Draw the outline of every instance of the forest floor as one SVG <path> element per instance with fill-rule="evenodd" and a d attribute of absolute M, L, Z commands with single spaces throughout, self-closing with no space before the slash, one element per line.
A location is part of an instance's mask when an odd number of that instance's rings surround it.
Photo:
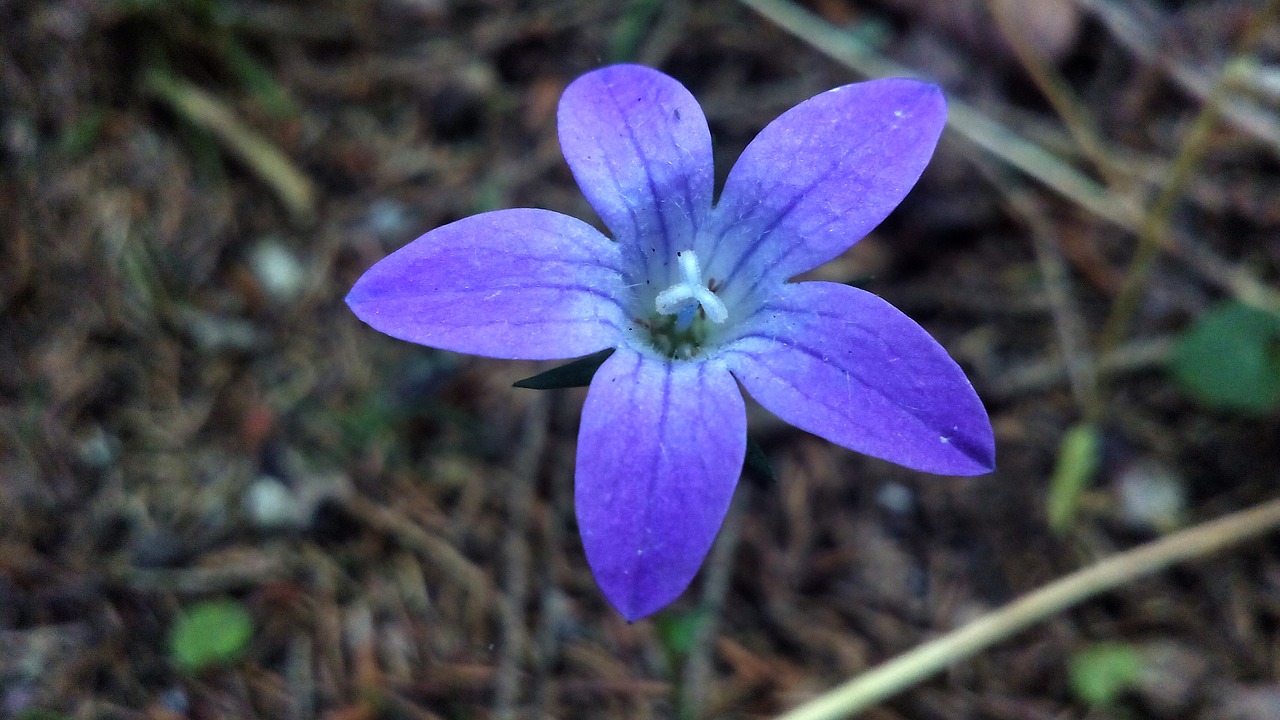
<path fill-rule="evenodd" d="M 1078 568 L 1166 533 L 1276 498 L 1280 473 L 1280 413 L 1215 409 L 1195 400 L 1168 372 L 1170 353 L 1187 327 L 1228 299 L 1266 305 L 1280 276 L 1280 29 L 1251 2 L 813 0 L 801 38 L 734 0 L 606 3 L 496 0 L 56 0 L 0 3 L 0 718 L 767 718 Z M 654 66 L 682 81 L 704 105 L 716 146 L 718 180 L 764 124 L 810 95 L 901 66 L 944 87 L 953 121 L 918 187 L 882 226 L 819 274 L 876 292 L 925 326 L 970 374 L 996 429 L 998 470 L 975 478 L 933 477 L 854 454 L 751 409 L 751 434 L 765 450 L 777 480 L 745 476 L 720 539 L 695 583 L 671 609 L 630 625 L 607 605 L 590 575 L 574 521 L 572 473 L 583 390 L 530 391 L 511 384 L 549 366 L 460 356 L 389 339 L 356 320 L 342 299 L 364 269 L 429 229 L 485 209 L 537 206 L 596 221 L 559 153 L 554 110 L 565 85 L 588 70 L 622 59 Z M 873 720 L 1061 720 L 1073 718 L 1272 720 L 1280 716 L 1280 541 L 1273 537 L 1136 581 L 1065 612 L 865 712 Z M 223 661 L 193 671 L 175 657 L 174 629 L 208 600 L 229 600 L 251 620 L 251 635 Z M 1098 431 L 1097 469 L 1063 526 L 1051 531 L 1047 509 L 1063 436 L 1084 421 Z M 1106 702 L 1086 703 L 1070 672 L 1099 648 L 1124 649 L 1141 668 Z M 1157 251 L 1146 275 L 1130 271 L 1142 233 Z M 815 47 L 825 36 L 847 51 L 844 64 Z"/>

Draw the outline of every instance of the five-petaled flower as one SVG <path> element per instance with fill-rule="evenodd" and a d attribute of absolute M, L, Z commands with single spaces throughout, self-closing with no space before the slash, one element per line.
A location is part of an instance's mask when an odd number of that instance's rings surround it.
<path fill-rule="evenodd" d="M 938 87 L 913 80 L 887 79 L 843 86 L 809 99 L 772 122 L 748 145 L 713 204 L 712 140 L 701 108 L 683 85 L 654 69 L 620 64 L 589 73 L 568 86 L 557 110 L 562 151 L 582 191 L 609 229 L 612 240 L 581 220 L 541 209 L 509 209 L 475 215 L 430 231 L 369 269 L 346 299 L 359 318 L 390 336 L 446 350 L 510 359 L 569 359 L 617 347 L 592 379 L 582 413 L 576 467 L 575 506 L 587 559 L 605 596 L 629 620 L 649 615 L 674 600 L 692 581 L 724 519 L 745 458 L 746 414 L 740 387 L 781 419 L 847 448 L 922 471 L 953 475 L 981 474 L 994 468 L 994 441 L 986 411 L 960 368 L 920 326 L 876 296 L 844 284 L 787 281 L 837 256 L 878 225 L 914 185 L 932 154 L 945 122 L 946 106 Z"/>

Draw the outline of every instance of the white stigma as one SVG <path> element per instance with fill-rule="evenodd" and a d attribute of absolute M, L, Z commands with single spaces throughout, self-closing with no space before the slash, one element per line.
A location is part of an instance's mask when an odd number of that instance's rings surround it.
<path fill-rule="evenodd" d="M 704 284 L 699 262 L 693 250 L 685 250 L 676 253 L 682 280 L 657 295 L 655 302 L 657 312 L 667 315 L 676 315 L 683 319 L 693 320 L 691 311 L 700 306 L 708 320 L 720 325 L 727 320 L 728 312 L 724 302 Z"/>

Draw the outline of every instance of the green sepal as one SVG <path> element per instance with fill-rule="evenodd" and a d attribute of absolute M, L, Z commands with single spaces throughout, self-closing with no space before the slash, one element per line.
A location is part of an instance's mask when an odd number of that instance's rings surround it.
<path fill-rule="evenodd" d="M 545 390 L 588 386 L 597 370 L 614 352 L 615 348 L 610 348 L 575 360 L 563 365 L 515 382 L 513 386 L 519 388 Z"/>
<path fill-rule="evenodd" d="M 759 479 L 771 484 L 777 484 L 777 476 L 763 448 L 748 434 L 746 441 L 746 452 L 744 462 L 744 469 L 756 475 Z"/>

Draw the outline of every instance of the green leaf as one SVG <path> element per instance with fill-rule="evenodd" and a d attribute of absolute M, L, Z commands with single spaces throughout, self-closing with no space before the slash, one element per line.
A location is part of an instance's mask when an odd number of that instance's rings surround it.
<path fill-rule="evenodd" d="M 710 612 L 703 607 L 685 612 L 667 612 L 656 617 L 656 627 L 663 646 L 673 658 L 682 659 L 690 653 L 698 636 L 699 631 L 708 618 Z"/>
<path fill-rule="evenodd" d="M 242 657 L 253 634 L 252 621 L 248 613 L 240 603 L 230 600 L 218 600 L 199 603 L 180 616 L 170 633 L 169 644 L 172 657 L 179 668 L 188 673 L 197 673 L 211 666 L 229 664 Z"/>
<path fill-rule="evenodd" d="M 1119 643 L 1099 643 L 1076 653 L 1070 658 L 1068 670 L 1071 688 L 1078 699 L 1094 707 L 1113 705 L 1123 693 L 1135 687 L 1143 672 L 1143 659 L 1139 651 L 1131 646 Z"/>
<path fill-rule="evenodd" d="M 613 353 L 614 349 L 610 348 L 521 380 L 514 383 L 513 387 L 542 390 L 588 386 L 596 371 Z"/>
<path fill-rule="evenodd" d="M 106 109 L 100 107 L 93 109 L 76 119 L 66 130 L 59 140 L 59 145 L 62 152 L 69 156 L 78 158 L 88 153 L 96 144 L 100 138 L 108 116 Z"/>
<path fill-rule="evenodd" d="M 1047 515 L 1050 528 L 1058 534 L 1069 528 L 1076 515 L 1080 499 L 1092 480 L 1098 465 L 1100 440 L 1097 427 L 1089 423 L 1080 423 L 1068 430 L 1061 443 L 1047 501 Z"/>
<path fill-rule="evenodd" d="M 609 45 L 608 57 L 613 63 L 634 61 L 641 43 L 653 24 L 663 5 L 662 0 L 630 0 L 624 7 L 622 14 L 613 30 Z"/>
<path fill-rule="evenodd" d="M 1270 413 L 1280 407 L 1280 317 L 1233 301 L 1216 307 L 1201 317 L 1186 331 L 1173 350 L 1171 369 L 1175 380 L 1195 399 L 1210 407 L 1260 414 Z"/>
<path fill-rule="evenodd" d="M 223 58 L 242 86 L 250 92 L 263 110 L 276 119 L 289 119 L 299 115 L 299 109 L 287 91 L 277 80 L 271 71 L 237 42 L 229 39 L 222 46 Z"/>

